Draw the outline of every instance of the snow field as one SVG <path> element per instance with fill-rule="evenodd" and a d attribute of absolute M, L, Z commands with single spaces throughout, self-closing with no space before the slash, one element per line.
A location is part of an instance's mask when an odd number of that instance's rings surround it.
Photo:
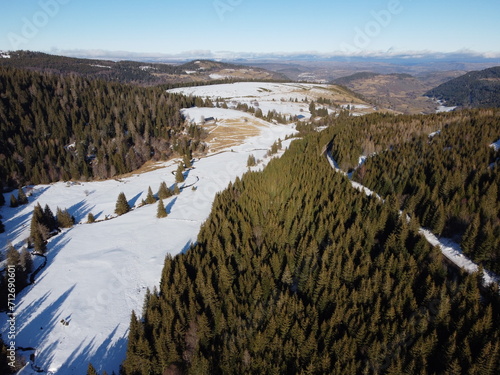
<path fill-rule="evenodd" d="M 29 226 L 33 209 L 36 204 L 49 205 L 55 214 L 56 207 L 66 208 L 76 218 L 77 224 L 49 240 L 47 251 L 48 264 L 38 275 L 34 284 L 20 293 L 16 300 L 17 337 L 16 347 L 34 347 L 36 357 L 33 365 L 44 373 L 76 375 L 84 372 L 91 361 L 98 371 L 116 372 L 124 358 L 131 311 L 135 310 L 140 316 L 146 290 L 159 284 L 165 256 L 169 254 L 175 255 L 187 250 L 196 240 L 200 227 L 209 215 L 215 195 L 247 170 L 247 159 L 250 154 L 264 161 L 252 170 L 261 169 L 270 159 L 265 157 L 266 152 L 276 140 L 294 132 L 294 126 L 275 125 L 264 122 L 258 136 L 245 139 L 242 144 L 195 161 L 192 169 L 185 172 L 185 185 L 194 184 L 195 190 L 188 186 L 177 196 L 164 200 L 169 217 L 161 219 L 156 218 L 157 204 L 139 206 L 149 187 L 156 193 L 162 180 L 170 187 L 174 185 L 177 160 L 164 163 L 159 169 L 121 179 L 83 183 L 58 183 L 33 187 L 30 204 L 18 208 L 2 207 L 1 212 L 7 232 L 0 235 L 0 243 L 4 250 L 9 241 L 19 248 L 29 233 Z M 123 191 L 134 210 L 117 218 L 114 212 L 117 197 Z M 30 362 L 19 374 L 25 375 L 37 374 Z M 3 313 L 0 319 L 2 333 L 8 329 L 7 316 Z M 98 222 L 86 225 L 86 219 L 89 212 L 93 213 Z M 224 113 L 217 116 L 232 118 L 234 114 Z M 68 321 L 69 325 L 61 325 L 61 320 Z M 238 112 L 240 118 L 246 115 Z"/>

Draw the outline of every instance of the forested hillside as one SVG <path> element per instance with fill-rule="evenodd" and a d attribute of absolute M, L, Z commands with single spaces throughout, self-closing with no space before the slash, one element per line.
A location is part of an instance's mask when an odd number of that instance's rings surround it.
<path fill-rule="evenodd" d="M 396 195 L 400 208 L 417 217 L 421 225 L 431 229 L 435 234 L 453 238 L 460 243 L 466 254 L 489 270 L 500 273 L 500 179 L 499 166 L 500 152 L 489 146 L 500 138 L 500 112 L 496 110 L 467 111 L 462 111 L 454 114 L 420 117 L 421 124 L 439 131 L 431 135 L 425 134 L 414 136 L 407 142 L 376 141 L 381 147 L 369 150 L 379 152 L 374 156 L 369 158 L 354 174 L 354 179 L 373 190 L 383 197 L 392 194 Z M 349 136 L 377 139 L 377 127 L 382 135 L 388 120 L 372 118 L 372 130 L 365 134 L 366 125 L 354 119 Z M 342 143 L 340 135 L 335 143 L 334 148 L 340 148 Z M 403 118 L 398 125 L 405 125 Z"/>
<path fill-rule="evenodd" d="M 204 100 L 166 93 L 159 88 L 142 88 L 97 80 L 90 80 L 73 75 L 69 76 L 55 75 L 0 67 L 0 185 L 12 187 L 24 184 L 37 184 L 72 179 L 107 178 L 134 170 L 147 161 L 166 159 L 176 152 L 181 155 L 204 148 L 200 141 L 201 129 L 194 127 L 186 128 L 179 109 L 196 105 L 201 106 L 205 104 Z"/>
<path fill-rule="evenodd" d="M 346 177 L 334 172 L 324 156 L 325 149 L 335 136 L 349 137 L 349 130 L 354 124 L 389 123 L 394 132 L 369 140 L 378 148 L 378 139 L 387 144 L 406 140 L 434 125 L 447 123 L 445 116 L 402 118 L 375 115 L 357 119 L 341 116 L 330 129 L 294 142 L 282 158 L 271 162 L 263 172 L 247 174 L 218 195 L 209 218 L 203 226 L 196 245 L 184 254 L 166 259 L 160 287 L 147 295 L 142 318 L 132 313 L 127 354 L 122 371 L 124 375 L 155 374 L 453 374 L 494 374 L 499 372 L 500 308 L 497 294 L 486 291 L 480 296 L 477 275 L 465 275 L 445 266 L 440 252 L 418 234 L 419 222 L 400 219 L 398 195 L 389 195 L 384 203 L 354 190 Z M 354 137 L 338 154 L 344 154 L 345 164 L 364 146 Z M 406 122 L 413 123 L 413 129 L 405 129 Z"/>
<path fill-rule="evenodd" d="M 185 84 L 207 82 L 214 80 L 213 74 L 220 80 L 240 80 L 245 79 L 278 80 L 287 79 L 284 75 L 262 69 L 207 60 L 201 60 L 180 64 L 152 63 L 133 61 L 118 61 L 76 58 L 48 54 L 30 51 L 15 51 L 8 53 L 9 58 L 0 58 L 0 66 L 27 69 L 39 72 L 45 72 L 68 75 L 73 74 L 92 79 L 96 78 L 121 83 L 128 83 L 143 86 L 150 86 L 167 85 L 171 87 Z"/>
<path fill-rule="evenodd" d="M 484 70 L 471 72 L 447 82 L 427 92 L 426 96 L 442 100 L 449 106 L 457 106 L 469 108 L 482 107 L 500 107 L 500 67 L 495 67 Z"/>

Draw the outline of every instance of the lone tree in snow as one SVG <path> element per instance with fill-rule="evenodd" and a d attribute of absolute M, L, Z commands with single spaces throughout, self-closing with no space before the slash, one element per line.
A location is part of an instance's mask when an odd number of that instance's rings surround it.
<path fill-rule="evenodd" d="M 147 197 L 145 201 L 146 204 L 152 204 L 156 202 L 156 199 L 153 194 L 151 187 L 149 187 Z"/>
<path fill-rule="evenodd" d="M 157 218 L 163 218 L 168 216 L 162 199 L 161 198 L 158 202 L 157 214 Z"/>
<path fill-rule="evenodd" d="M 252 154 L 250 155 L 249 156 L 247 162 L 247 167 L 251 167 L 257 165 L 256 159 L 254 155 Z"/>
<path fill-rule="evenodd" d="M 178 168 L 176 172 L 176 182 L 179 183 L 184 182 L 185 179 L 184 178 L 183 171 L 184 169 L 182 164 L 179 164 Z"/>
<path fill-rule="evenodd" d="M 116 204 L 115 211 L 116 214 L 120 216 L 130 211 L 131 210 L 130 205 L 129 205 L 125 195 L 122 191 L 118 197 Z"/>
<path fill-rule="evenodd" d="M 87 223 L 89 223 L 90 224 L 95 222 L 95 218 L 93 214 L 91 213 L 89 213 L 87 217 Z"/>

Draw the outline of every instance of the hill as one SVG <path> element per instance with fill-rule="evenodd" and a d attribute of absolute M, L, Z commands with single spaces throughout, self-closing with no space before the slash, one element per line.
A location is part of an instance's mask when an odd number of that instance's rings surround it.
<path fill-rule="evenodd" d="M 264 171 L 247 173 L 216 197 L 211 214 L 202 227 L 196 243 L 184 254 L 166 259 L 159 288 L 147 294 L 142 316 L 132 314 L 123 374 L 406 374 L 494 374 L 499 368 L 498 324 L 499 310 L 498 297 L 488 291 L 480 294 L 478 275 L 467 275 L 447 266 L 438 248 L 430 245 L 420 233 L 418 222 L 400 214 L 396 198 L 389 196 L 384 200 L 356 191 L 345 176 L 332 170 L 323 152 L 328 144 L 337 144 L 335 154 L 356 153 L 358 137 L 352 138 L 350 130 L 357 128 L 383 128 L 373 140 L 378 147 L 407 142 L 430 128 L 452 119 L 452 115 L 396 116 L 373 114 L 360 118 L 341 116 L 332 118 L 332 126 L 320 133 L 314 133 L 294 142 L 281 158 L 271 161 Z M 494 118 L 494 114 L 471 113 L 471 120 Z"/>
<path fill-rule="evenodd" d="M 387 108 L 394 111 L 407 114 L 432 113 L 436 112 L 436 103 L 429 98 L 422 96 L 426 91 L 435 86 L 436 82 L 440 83 L 451 75 L 454 76 L 452 72 L 445 72 L 429 74 L 419 77 L 404 73 L 382 74 L 371 72 L 360 72 L 352 75 L 336 79 L 334 83 L 345 86 L 380 107 Z"/>
<path fill-rule="evenodd" d="M 67 74 L 75 74 L 89 78 L 98 78 L 121 83 L 131 83 L 143 86 L 162 85 L 172 85 L 184 83 L 199 83 L 217 80 L 283 80 L 287 78 L 281 74 L 268 71 L 264 69 L 206 60 L 198 60 L 180 65 L 156 63 L 147 63 L 132 61 L 115 61 L 75 58 L 28 51 L 17 51 L 2 54 L 3 58 L 0 58 L 0 66 L 4 66 L 27 69 L 43 72 L 47 72 Z"/>
<path fill-rule="evenodd" d="M 201 132 L 193 127 L 186 128 L 179 109 L 195 106 L 204 106 L 203 100 L 167 93 L 159 88 L 146 88 L 71 75 L 57 75 L 10 68 L 0 67 L 0 186 L 14 188 L 20 185 L 46 183 L 71 179 L 86 180 L 94 178 L 108 178 L 135 170 L 148 160 L 165 160 L 177 153 L 193 152 L 204 149 L 200 139 Z"/>
<path fill-rule="evenodd" d="M 460 77 L 453 79 L 438 86 L 426 92 L 425 95 L 432 98 L 443 101 L 448 106 L 456 106 L 469 108 L 482 107 L 500 107 L 500 66 L 478 71 L 470 72 Z"/>

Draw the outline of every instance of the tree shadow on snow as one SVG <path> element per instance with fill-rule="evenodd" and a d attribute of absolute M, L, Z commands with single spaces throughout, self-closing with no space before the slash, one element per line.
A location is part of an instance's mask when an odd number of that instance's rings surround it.
<path fill-rule="evenodd" d="M 68 373 L 76 373 L 85 372 L 90 362 L 100 374 L 105 370 L 109 375 L 114 371 L 118 374 L 119 366 L 124 360 L 126 355 L 127 339 L 126 335 L 118 338 L 116 333 L 120 325 L 117 325 L 102 343 L 97 342 L 95 337 L 84 346 L 82 342 L 76 350 L 71 355 L 63 365 L 58 370 L 61 374 Z"/>
<path fill-rule="evenodd" d="M 129 200 L 128 201 L 130 207 L 134 207 L 138 199 L 142 196 L 144 192 L 140 192 L 142 193 L 139 193 L 131 199 Z"/>
<path fill-rule="evenodd" d="M 172 199 L 165 207 L 167 214 L 171 214 L 171 212 L 178 198 L 176 197 Z"/>
<path fill-rule="evenodd" d="M 40 306 L 44 304 L 49 298 L 52 292 L 48 292 L 43 296 L 27 306 L 21 305 L 17 314 L 16 319 L 18 327 L 17 341 L 28 347 L 40 347 L 55 326 L 59 322 L 61 313 L 60 308 L 75 288 L 74 284 L 49 305 L 41 310 Z"/>

